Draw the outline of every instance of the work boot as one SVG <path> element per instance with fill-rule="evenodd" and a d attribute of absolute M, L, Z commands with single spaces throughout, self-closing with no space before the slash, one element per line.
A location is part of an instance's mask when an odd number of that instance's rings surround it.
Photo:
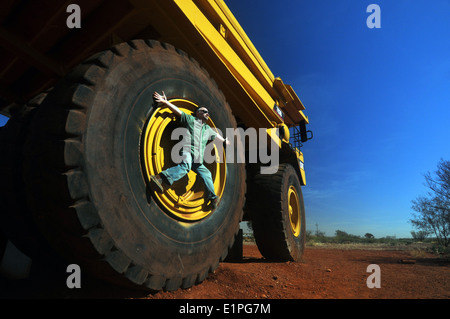
<path fill-rule="evenodd" d="M 154 186 L 156 186 L 156 191 L 160 192 L 158 193 L 163 193 L 164 191 L 164 184 L 165 184 L 162 178 L 158 175 L 153 175 L 149 178 L 151 179 L 151 184 Z"/>
<path fill-rule="evenodd" d="M 219 199 L 217 196 L 216 198 L 212 199 L 211 200 L 211 205 L 212 209 L 216 209 L 218 205 Z"/>

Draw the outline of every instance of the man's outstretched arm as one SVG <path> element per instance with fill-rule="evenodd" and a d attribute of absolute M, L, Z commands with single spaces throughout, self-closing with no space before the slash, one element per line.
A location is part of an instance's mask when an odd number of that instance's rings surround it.
<path fill-rule="evenodd" d="M 217 131 L 216 139 L 223 143 L 224 142 L 227 144 L 225 145 L 229 145 L 232 143 L 228 140 L 228 136 L 227 138 L 223 138 Z"/>
<path fill-rule="evenodd" d="M 162 95 L 160 95 L 160 94 L 156 92 L 155 91 L 153 96 L 156 102 L 165 104 L 170 109 L 178 116 L 181 116 L 182 112 L 178 107 L 168 101 L 165 95 L 164 91 L 162 91 Z"/>

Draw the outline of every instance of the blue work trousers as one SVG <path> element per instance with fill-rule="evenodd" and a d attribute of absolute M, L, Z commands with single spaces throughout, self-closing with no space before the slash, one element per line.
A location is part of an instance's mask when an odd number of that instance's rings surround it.
<path fill-rule="evenodd" d="M 204 182 L 205 186 L 205 197 L 208 199 L 213 199 L 217 197 L 215 193 L 214 186 L 211 173 L 206 166 L 201 163 L 193 163 L 192 156 L 189 152 L 182 152 L 182 162 L 179 164 L 161 172 L 160 174 L 163 178 L 165 177 L 166 181 L 171 185 L 176 181 L 180 179 L 186 175 L 190 170 L 194 171 Z"/>

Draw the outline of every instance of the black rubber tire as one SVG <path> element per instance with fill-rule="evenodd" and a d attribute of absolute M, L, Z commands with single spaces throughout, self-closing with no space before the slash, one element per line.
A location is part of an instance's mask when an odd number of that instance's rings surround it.
<path fill-rule="evenodd" d="M 306 231 L 305 224 L 305 212 L 301 186 L 298 176 L 294 168 L 289 164 L 280 164 L 278 171 L 274 174 L 260 174 L 258 166 L 251 169 L 252 175 L 248 192 L 248 196 L 247 203 L 252 222 L 252 227 L 256 243 L 262 255 L 267 259 L 281 261 L 300 261 L 304 251 Z M 288 201 L 288 191 L 291 186 L 294 186 L 298 196 L 300 212 L 300 232 L 296 237 L 290 224 Z"/>
<path fill-rule="evenodd" d="M 36 209 L 36 217 L 43 221 L 41 228 L 49 239 L 72 262 L 80 264 L 82 271 L 86 270 L 101 278 L 121 284 L 136 286 L 157 290 L 170 290 L 189 287 L 204 280 L 226 256 L 239 230 L 245 193 L 245 166 L 227 163 L 227 177 L 225 189 L 219 206 L 213 213 L 200 221 L 189 223 L 178 221 L 165 213 L 147 193 L 148 187 L 141 163 L 140 144 L 145 123 L 153 109 L 153 91 L 164 91 L 169 99 L 179 97 L 207 106 L 213 115 L 216 126 L 224 132 L 227 127 L 236 127 L 236 122 L 223 95 L 205 70 L 183 52 L 168 44 L 147 40 L 136 40 L 118 45 L 109 50 L 97 54 L 80 65 L 53 90 L 39 110 L 33 125 L 33 133 L 26 150 L 30 168 L 28 179 L 29 200 Z"/>
<path fill-rule="evenodd" d="M 37 228 L 31 212 L 26 203 L 25 184 L 23 177 L 24 165 L 23 150 L 25 142 L 29 133 L 29 128 L 37 108 L 45 98 L 47 94 L 46 92 L 38 95 L 21 108 L 16 110 L 7 123 L 0 132 L 0 202 L 2 206 L 0 216 L 0 230 L 16 247 L 31 258 L 35 258 L 45 256 L 50 251 L 47 243 L 39 232 Z"/>

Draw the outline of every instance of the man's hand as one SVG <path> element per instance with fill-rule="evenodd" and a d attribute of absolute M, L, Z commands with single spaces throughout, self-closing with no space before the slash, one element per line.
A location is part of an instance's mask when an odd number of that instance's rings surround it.
<path fill-rule="evenodd" d="M 154 92 L 153 98 L 154 96 L 155 101 L 159 103 L 163 103 L 166 104 L 168 102 L 165 94 L 163 90 L 162 93 L 162 95 L 158 94 L 160 93 Z"/>
<path fill-rule="evenodd" d="M 164 91 L 162 91 L 162 95 L 156 92 L 154 92 L 153 96 L 156 102 L 158 103 L 162 103 L 164 104 L 171 109 L 174 114 L 178 116 L 181 116 L 182 112 L 180 109 L 173 104 L 168 101 Z"/>

